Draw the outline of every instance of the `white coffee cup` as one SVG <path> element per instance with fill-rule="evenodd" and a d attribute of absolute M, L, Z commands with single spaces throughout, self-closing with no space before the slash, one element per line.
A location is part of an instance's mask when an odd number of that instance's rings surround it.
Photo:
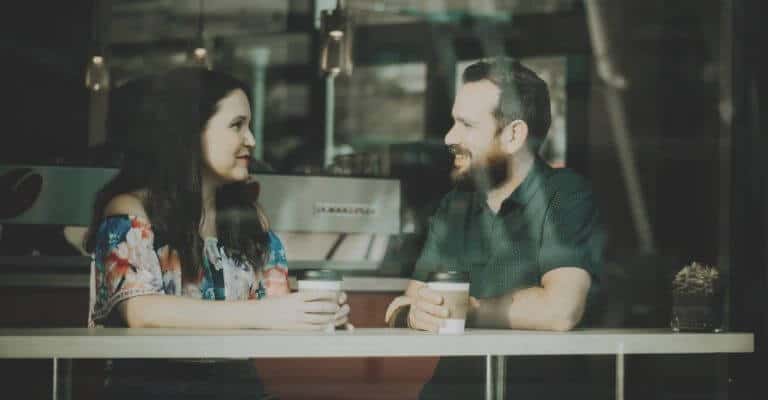
<path fill-rule="evenodd" d="M 297 279 L 298 292 L 328 292 L 333 298 L 338 299 L 342 290 L 342 276 L 340 272 L 334 270 L 324 269 L 318 269 L 314 270 L 304 270 L 299 273 Z M 334 331 L 335 327 L 332 325 L 325 330 L 329 332 Z"/>
<path fill-rule="evenodd" d="M 440 334 L 461 334 L 465 331 L 466 317 L 469 305 L 469 291 L 470 285 L 468 272 L 444 271 L 442 272 L 434 272 L 429 275 L 427 283 L 427 287 L 439 293 L 444 299 L 443 304 L 448 306 L 449 314 L 437 332 Z"/>

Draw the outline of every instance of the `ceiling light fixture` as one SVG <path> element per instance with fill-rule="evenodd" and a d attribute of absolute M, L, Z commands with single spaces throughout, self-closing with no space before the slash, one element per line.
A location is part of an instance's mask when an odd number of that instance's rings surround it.
<path fill-rule="evenodd" d="M 210 54 L 206 46 L 204 32 L 204 0 L 199 0 L 199 8 L 198 17 L 197 32 L 194 46 L 190 54 L 190 58 L 195 65 L 211 69 L 212 67 Z"/>
<path fill-rule="evenodd" d="M 336 75 L 342 73 L 348 75 L 352 72 L 352 56 L 351 52 L 352 42 L 352 31 L 350 21 L 346 12 L 343 8 L 341 0 L 337 0 L 335 9 L 331 10 L 323 10 L 320 15 L 321 21 L 322 44 L 320 66 L 323 72 Z"/>
<path fill-rule="evenodd" d="M 110 85 L 110 77 L 106 54 L 107 43 L 106 32 L 107 21 L 109 17 L 109 9 L 107 0 L 102 0 L 94 2 L 92 39 L 91 43 L 90 58 L 87 62 L 85 73 L 85 87 L 94 92 L 105 91 L 109 89 Z"/>

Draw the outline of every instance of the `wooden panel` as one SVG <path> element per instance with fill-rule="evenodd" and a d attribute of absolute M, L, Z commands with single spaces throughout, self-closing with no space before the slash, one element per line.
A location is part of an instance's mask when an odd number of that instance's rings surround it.
<path fill-rule="evenodd" d="M 87 327 L 88 303 L 88 289 L 82 288 L 63 288 L 47 287 L 43 288 L 11 287 L 3 287 L 0 293 L 0 327 L 26 327 L 30 328 L 47 327 Z"/>
<path fill-rule="evenodd" d="M 437 357 L 410 357 L 406 358 L 371 358 L 297 359 L 259 359 L 254 362 L 270 393 L 277 395 L 281 400 L 304 399 L 328 400 L 389 399 L 416 399 L 423 383 L 430 377 L 438 359 Z M 361 328 L 385 327 L 384 316 L 387 306 L 400 293 L 349 293 L 349 302 L 351 309 L 351 321 L 354 326 Z"/>
<path fill-rule="evenodd" d="M 82 327 L 87 326 L 88 290 L 83 288 L 27 287 L 3 287 L 0 293 L 0 326 L 5 328 Z M 48 360 L 0 360 L 0 383 L 6 393 L 24 393 L 24 399 L 50 399 L 51 393 L 52 362 Z M 76 360 L 74 364 L 75 375 L 73 379 L 73 398 L 86 400 L 100 398 L 103 379 L 103 360 Z"/>

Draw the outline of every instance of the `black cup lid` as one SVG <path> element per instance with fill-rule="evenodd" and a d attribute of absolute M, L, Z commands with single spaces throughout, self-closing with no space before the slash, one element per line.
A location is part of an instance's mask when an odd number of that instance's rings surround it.
<path fill-rule="evenodd" d="M 297 280 L 324 281 L 338 281 L 342 280 L 342 276 L 340 272 L 335 270 L 325 269 L 316 269 L 312 270 L 306 270 L 300 271 L 297 275 Z"/>
<path fill-rule="evenodd" d="M 429 273 L 427 280 L 429 282 L 438 282 L 461 283 L 470 283 L 470 277 L 468 272 L 454 271 L 437 271 Z"/>

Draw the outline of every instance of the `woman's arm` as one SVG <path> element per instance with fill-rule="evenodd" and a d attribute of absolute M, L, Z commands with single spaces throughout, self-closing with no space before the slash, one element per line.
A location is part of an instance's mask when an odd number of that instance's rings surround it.
<path fill-rule="evenodd" d="M 132 297 L 118 304 L 117 309 L 128 327 L 147 328 L 162 327 L 185 328 L 244 328 L 298 330 L 324 330 L 331 324 L 338 326 L 347 323 L 349 308 L 346 304 L 340 305 L 342 299 L 320 293 L 292 293 L 283 296 L 269 297 L 262 300 L 227 301 L 211 301 L 168 295 L 148 295 Z"/>

